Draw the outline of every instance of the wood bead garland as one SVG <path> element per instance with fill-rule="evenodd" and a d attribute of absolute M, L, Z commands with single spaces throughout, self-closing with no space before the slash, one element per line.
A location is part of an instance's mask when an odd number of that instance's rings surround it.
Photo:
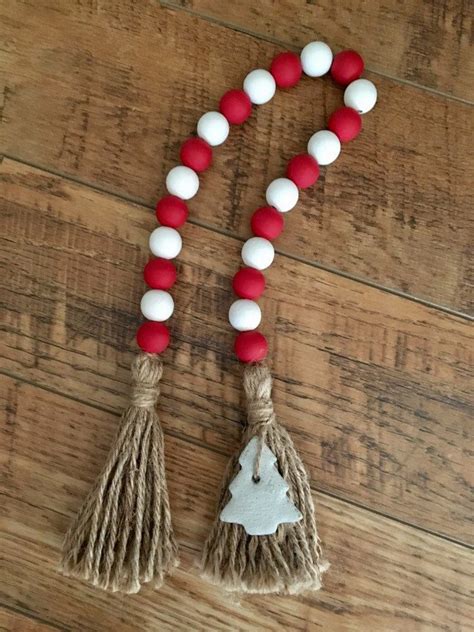
<path fill-rule="evenodd" d="M 328 567 L 322 558 L 308 478 L 287 432 L 277 423 L 271 399 L 271 375 L 262 362 L 268 354 L 268 341 L 257 329 L 261 320 L 261 307 L 256 303 L 266 287 L 263 272 L 273 263 L 275 251 L 271 242 L 281 234 L 284 225 L 283 214 L 292 210 L 299 199 L 299 190 L 313 185 L 319 177 L 319 168 L 337 160 L 342 144 L 354 139 L 361 130 L 361 115 L 373 109 L 378 93 L 373 83 L 360 78 L 365 64 L 356 51 L 343 51 L 334 56 L 325 42 L 315 41 L 306 45 L 299 56 L 291 52 L 279 53 L 267 69 L 252 70 L 244 79 L 242 89 L 231 89 L 220 98 L 219 111 L 209 111 L 199 118 L 195 136 L 185 141 L 180 150 L 181 164 L 174 166 L 166 176 L 167 194 L 156 204 L 156 216 L 160 225 L 150 234 L 149 247 L 155 257 L 146 264 L 143 277 L 149 288 L 141 299 L 141 311 L 147 319 L 138 329 L 136 339 L 141 350 L 132 367 L 133 387 L 129 406 L 123 413 L 120 430 L 103 470 L 65 538 L 62 566 L 65 573 L 87 580 L 94 585 L 110 591 L 137 592 L 145 582 L 158 586 L 178 563 L 176 543 L 173 536 L 164 467 L 163 436 L 155 408 L 163 368 L 159 356 L 169 346 L 170 336 L 166 322 L 174 312 L 174 301 L 169 291 L 176 282 L 177 271 L 172 261 L 182 250 L 182 239 L 178 230 L 188 220 L 188 201 L 197 194 L 200 184 L 198 174 L 211 167 L 214 149 L 227 139 L 231 125 L 241 125 L 251 114 L 253 106 L 269 102 L 277 88 L 286 89 L 296 85 L 304 72 L 308 77 L 319 77 L 330 71 L 334 80 L 345 87 L 343 106 L 330 116 L 327 129 L 318 131 L 310 137 L 306 152 L 289 160 L 286 173 L 269 184 L 266 193 L 267 206 L 259 207 L 251 217 L 252 236 L 243 243 L 241 255 L 245 267 L 237 271 L 231 283 L 237 298 L 229 308 L 229 322 L 238 331 L 233 348 L 238 359 L 247 366 L 244 373 L 248 424 L 243 438 L 239 472 L 239 454 L 231 461 L 219 503 L 220 511 L 206 544 L 202 561 L 203 575 L 228 589 L 249 592 L 299 592 L 320 587 L 322 574 Z M 265 502 L 265 521 L 259 519 L 260 502 L 247 506 L 261 481 L 258 498 Z M 230 503 L 232 489 L 237 495 Z"/>

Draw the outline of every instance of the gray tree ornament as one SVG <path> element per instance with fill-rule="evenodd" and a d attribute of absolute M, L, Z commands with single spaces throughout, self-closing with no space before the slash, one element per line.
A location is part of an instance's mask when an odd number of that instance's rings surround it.
<path fill-rule="evenodd" d="M 281 523 L 295 523 L 302 519 L 302 515 L 287 495 L 289 486 L 278 471 L 275 465 L 277 460 L 275 456 L 264 442 L 262 446 L 259 463 L 259 478 L 254 481 L 254 467 L 258 455 L 260 438 L 254 436 L 242 452 L 239 458 L 241 469 L 229 486 L 232 497 L 220 514 L 220 520 L 224 522 L 241 524 L 249 535 L 260 536 L 273 534 Z"/>

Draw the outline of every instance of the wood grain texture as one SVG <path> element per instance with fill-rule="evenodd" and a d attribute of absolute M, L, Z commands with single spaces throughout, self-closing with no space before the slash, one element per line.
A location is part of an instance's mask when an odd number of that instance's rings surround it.
<path fill-rule="evenodd" d="M 56 571 L 61 539 L 68 523 L 101 466 L 117 426 L 118 417 L 52 392 L 1 376 L 0 402 L 7 414 L 1 428 L 0 454 L 3 462 L 3 501 L 6 515 L 0 544 L 6 571 L 2 599 L 7 604 L 25 604 L 29 612 L 65 630 L 202 630 L 311 630 L 423 631 L 465 631 L 474 629 L 470 615 L 468 580 L 471 556 L 467 549 L 319 493 L 315 495 L 320 528 L 332 566 L 323 591 L 298 598 L 265 596 L 243 597 L 239 600 L 210 586 L 199 578 L 194 565 L 213 517 L 216 492 L 227 458 L 210 449 L 166 435 L 167 467 L 174 521 L 183 552 L 182 568 L 157 594 L 147 589 L 137 596 L 123 597 L 107 594 L 61 577 Z"/>
<path fill-rule="evenodd" d="M 250 68 L 268 63 L 279 47 L 181 12 L 174 13 L 144 0 L 132 4 L 108 0 L 99 5 L 73 2 L 53 6 L 45 0 L 32 4 L 20 0 L 1 4 L 5 44 L 1 59 L 4 86 L 0 151 L 72 176 L 91 184 L 151 205 L 162 192 L 166 171 L 177 162 L 180 143 L 192 132 L 201 113 L 216 107 L 220 95 L 231 86 L 238 86 Z M 338 161 L 323 173 L 318 186 L 302 194 L 298 208 L 286 218 L 287 229 L 277 243 L 278 250 L 456 310 L 473 313 L 472 272 L 472 161 L 466 160 L 473 144 L 472 109 L 467 105 L 371 74 L 380 91 L 379 106 L 364 119 L 364 133 L 346 148 Z M 200 193 L 190 207 L 194 221 L 245 238 L 252 209 L 262 204 L 267 183 L 283 172 L 287 159 L 305 149 L 306 141 L 341 101 L 341 91 L 329 81 L 304 79 L 294 91 L 278 94 L 272 103 L 257 109 L 244 127 L 232 130 L 229 141 L 215 151 L 214 168 L 202 177 Z"/>
<path fill-rule="evenodd" d="M 468 467 L 473 408 L 470 369 L 472 365 L 472 329 L 467 321 L 281 256 L 268 275 L 269 287 L 262 302 L 266 332 L 270 340 L 276 380 L 275 397 L 278 415 L 292 432 L 317 488 L 457 539 L 472 542 L 471 473 Z M 1 170 L 0 200 L 4 219 L 2 293 L 4 297 L 4 368 L 11 374 L 111 411 L 121 410 L 128 390 L 132 342 L 137 323 L 142 267 L 147 257 L 147 237 L 155 222 L 151 211 L 15 162 L 4 159 Z M 225 317 L 232 298 L 229 279 L 238 263 L 239 241 L 189 224 L 183 230 L 184 247 L 179 262 L 179 283 L 173 293 L 177 310 L 172 321 L 173 345 L 167 355 L 161 409 L 165 426 L 172 434 L 228 455 L 238 443 L 241 416 L 240 381 L 231 350 L 233 335 Z"/>
<path fill-rule="evenodd" d="M 41 622 L 34 618 L 25 615 L 14 610 L 10 610 L 0 607 L 0 632 L 55 632 L 58 630 L 63 629 Z"/>
<path fill-rule="evenodd" d="M 310 41 L 320 39 L 331 43 L 334 49 L 354 48 L 362 53 L 370 70 L 414 83 L 468 100 L 474 100 L 474 61 L 472 53 L 473 6 L 463 0 L 435 0 L 431 2 L 385 0 L 379 3 L 344 0 L 336 3 L 329 0 L 270 0 L 227 2 L 216 0 L 163 0 L 162 4 L 177 8 L 183 8 L 231 27 L 265 38 L 276 40 L 293 48 L 300 48 Z"/>

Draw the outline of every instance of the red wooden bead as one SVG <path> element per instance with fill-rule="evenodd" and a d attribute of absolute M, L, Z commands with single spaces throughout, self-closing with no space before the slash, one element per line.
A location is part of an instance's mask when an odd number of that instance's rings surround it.
<path fill-rule="evenodd" d="M 319 176 L 319 166 L 316 160 L 309 154 L 301 154 L 293 157 L 288 164 L 287 169 L 287 177 L 293 181 L 299 188 L 306 188 L 314 184 L 317 180 Z"/>
<path fill-rule="evenodd" d="M 260 237 L 270 240 L 274 239 L 279 236 L 283 229 L 284 223 L 283 214 L 279 212 L 272 206 L 267 206 L 257 209 L 253 214 L 251 220 L 251 228 L 254 235 Z"/>
<path fill-rule="evenodd" d="M 328 123 L 328 128 L 337 135 L 341 142 L 347 142 L 353 140 L 359 133 L 362 127 L 362 119 L 359 113 L 353 109 L 348 107 L 341 107 L 330 116 Z"/>
<path fill-rule="evenodd" d="M 136 337 L 138 346 L 145 352 L 158 354 L 163 352 L 169 344 L 170 336 L 168 328 L 162 322 L 146 321 L 138 329 Z"/>
<path fill-rule="evenodd" d="M 292 52 L 284 52 L 277 55 L 273 60 L 271 64 L 270 71 L 274 78 L 276 83 L 279 88 L 289 88 L 297 84 L 302 74 L 302 67 L 300 57 L 296 54 Z"/>
<path fill-rule="evenodd" d="M 202 139 L 197 137 L 193 137 L 188 139 L 182 146 L 180 152 L 180 159 L 182 164 L 192 169 L 197 172 L 201 172 L 207 169 L 212 162 L 212 148 L 207 142 Z"/>
<path fill-rule="evenodd" d="M 267 356 L 268 350 L 268 343 L 265 337 L 260 332 L 254 331 L 245 331 L 237 335 L 234 345 L 234 350 L 239 360 L 246 363 L 257 362 L 262 360 Z"/>
<path fill-rule="evenodd" d="M 354 50 L 344 50 L 335 55 L 332 63 L 330 72 L 334 80 L 341 85 L 345 86 L 357 79 L 361 76 L 364 69 L 364 62 L 361 56 Z"/>
<path fill-rule="evenodd" d="M 167 195 L 158 202 L 156 208 L 156 217 L 161 225 L 176 228 L 180 227 L 186 222 L 189 212 L 186 203 L 181 199 L 176 196 L 171 195 Z"/>
<path fill-rule="evenodd" d="M 219 106 L 220 111 L 226 118 L 230 124 L 241 124 L 250 116 L 252 108 L 250 99 L 246 93 L 242 90 L 234 89 L 225 93 L 221 98 Z"/>
<path fill-rule="evenodd" d="M 234 275 L 232 284 L 235 294 L 242 298 L 247 299 L 254 300 L 259 298 L 265 289 L 265 278 L 261 271 L 253 268 L 243 268 Z"/>
<path fill-rule="evenodd" d="M 150 260 L 146 265 L 144 269 L 144 280 L 149 287 L 156 289 L 166 290 L 172 287 L 176 280 L 177 272 L 173 263 L 169 260 L 161 258 L 156 258 Z"/>

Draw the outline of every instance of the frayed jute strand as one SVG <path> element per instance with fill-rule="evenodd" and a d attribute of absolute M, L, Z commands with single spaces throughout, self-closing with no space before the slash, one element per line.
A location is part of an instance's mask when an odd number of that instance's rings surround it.
<path fill-rule="evenodd" d="M 156 409 L 163 364 L 157 355 L 141 353 L 136 357 L 132 367 L 133 384 L 130 405 L 123 415 L 119 431 L 104 468 L 65 537 L 61 567 L 64 574 L 76 577 L 103 589 L 115 592 L 137 593 L 145 582 L 159 588 L 168 573 L 178 564 L 177 547 L 173 533 L 165 474 L 163 436 Z"/>
<path fill-rule="evenodd" d="M 272 380 L 268 368 L 261 363 L 245 367 L 243 380 L 247 401 L 247 425 L 240 448 L 230 462 L 225 475 L 218 505 L 218 514 L 204 548 L 202 560 L 202 575 L 213 583 L 221 585 L 227 590 L 248 593 L 271 593 L 296 594 L 321 588 L 321 575 L 330 566 L 323 559 L 316 524 L 314 507 L 307 473 L 287 431 L 276 422 L 271 396 Z M 240 469 L 238 459 L 241 451 L 254 436 L 261 438 L 260 447 L 264 441 L 276 457 L 278 470 L 290 487 L 288 494 L 303 516 L 300 522 L 281 524 L 275 534 L 262 536 L 249 536 L 242 525 L 223 522 L 219 519 L 219 514 L 230 499 L 229 485 Z M 258 476 L 259 455 L 257 455 L 254 476 Z"/>

